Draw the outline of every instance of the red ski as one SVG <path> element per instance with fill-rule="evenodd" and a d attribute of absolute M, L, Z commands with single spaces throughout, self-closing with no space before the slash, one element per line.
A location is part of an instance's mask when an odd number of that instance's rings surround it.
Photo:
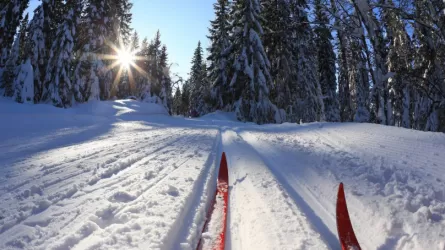
<path fill-rule="evenodd" d="M 229 195 L 228 191 L 229 187 L 228 182 L 228 169 L 226 156 L 224 152 L 222 154 L 218 176 L 217 183 L 217 187 L 213 202 L 208 212 L 207 220 L 204 225 L 203 232 L 204 234 L 208 229 L 210 220 L 213 224 L 218 225 L 216 234 L 212 237 L 216 239 L 210 243 L 212 250 L 224 250 L 225 246 L 225 236 L 227 216 L 228 202 Z M 203 244 L 208 245 L 202 242 L 202 236 L 198 244 L 197 249 L 203 249 Z M 214 234 L 216 230 L 212 230 Z M 219 221 L 212 221 L 217 219 Z"/>
<path fill-rule="evenodd" d="M 350 219 L 347 207 L 345 195 L 343 185 L 341 182 L 339 186 L 338 193 L 336 211 L 336 215 L 338 234 L 342 250 L 362 250 L 355 235 Z"/>

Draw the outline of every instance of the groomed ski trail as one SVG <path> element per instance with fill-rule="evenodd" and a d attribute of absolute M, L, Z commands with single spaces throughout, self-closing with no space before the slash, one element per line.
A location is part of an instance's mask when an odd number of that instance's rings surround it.
<path fill-rule="evenodd" d="M 175 126 L 166 127 L 140 122 L 121 122 L 113 123 L 111 130 L 99 137 L 72 145 L 53 146 L 54 149 L 33 152 L 28 156 L 21 158 L 10 158 L 11 154 L 30 150 L 26 148 L 9 148 L 8 154 L 0 154 L 0 161 L 4 167 L 0 169 L 2 177 L 9 177 L 0 184 L 0 198 L 2 202 L 0 222 L 0 249 L 50 249 L 54 250 L 75 249 L 113 249 L 132 248 L 155 249 L 193 249 L 199 239 L 202 226 L 205 220 L 204 213 L 210 205 L 209 200 L 215 189 L 212 185 L 216 178 L 215 168 L 220 158 L 220 137 L 218 129 Z M 106 124 L 99 124 L 61 133 L 56 133 L 51 136 L 52 143 L 60 141 L 62 137 L 75 133 L 88 132 Z M 1 147 L 6 148 L 11 141 L 6 141 Z M 48 144 L 47 138 L 43 137 L 42 143 Z"/>
<path fill-rule="evenodd" d="M 333 243 L 322 236 L 311 223 L 308 215 L 296 205 L 290 196 L 277 180 L 259 154 L 234 131 L 225 129 L 222 134 L 223 149 L 227 154 L 229 170 L 229 207 L 226 249 L 329 249 L 328 244 Z"/>

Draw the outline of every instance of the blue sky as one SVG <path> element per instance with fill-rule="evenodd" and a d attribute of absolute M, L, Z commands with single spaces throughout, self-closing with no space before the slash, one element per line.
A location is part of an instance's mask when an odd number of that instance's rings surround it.
<path fill-rule="evenodd" d="M 204 48 L 208 48 L 208 40 L 206 37 L 210 23 L 209 21 L 214 18 L 213 7 L 214 1 L 210 0 L 132 0 L 134 5 L 132 10 L 133 16 L 132 26 L 139 34 L 141 42 L 145 36 L 150 40 L 154 37 L 155 33 L 159 29 L 161 33 L 161 41 L 167 45 L 170 63 L 176 63 L 171 69 L 173 73 L 177 73 L 186 79 L 190 68 L 190 63 L 195 48 L 200 39 Z M 41 2 L 37 0 L 31 0 L 29 10 L 32 12 Z"/>

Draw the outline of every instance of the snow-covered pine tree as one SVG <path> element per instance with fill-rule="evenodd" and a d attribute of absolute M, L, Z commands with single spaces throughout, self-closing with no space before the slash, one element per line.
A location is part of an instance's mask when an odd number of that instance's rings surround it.
<path fill-rule="evenodd" d="M 34 84 L 33 69 L 29 59 L 31 54 L 31 48 L 29 42 L 29 38 L 27 33 L 28 19 L 28 13 L 25 17 L 21 22 L 20 31 L 17 36 L 16 40 L 18 40 L 19 47 L 18 50 L 18 60 L 19 66 L 16 67 L 14 80 L 13 85 L 14 90 L 13 99 L 20 103 L 26 102 L 30 103 L 34 103 Z M 17 54 L 17 51 L 13 52 Z"/>
<path fill-rule="evenodd" d="M 387 76 L 388 70 L 386 62 L 387 62 L 387 49 L 382 26 L 376 17 L 369 4 L 369 0 L 351 0 L 354 8 L 365 28 L 374 52 L 374 65 L 375 69 L 372 72 L 373 86 L 372 93 L 374 93 L 376 97 L 374 103 L 377 114 L 375 114 L 378 123 L 387 125 L 388 121 L 392 121 L 392 107 L 387 106 L 388 102 Z"/>
<path fill-rule="evenodd" d="M 44 1 L 34 10 L 34 14 L 29 24 L 28 29 L 28 40 L 27 42 L 30 49 L 30 57 L 34 72 L 33 71 L 34 81 L 34 102 L 36 103 L 40 102 L 43 93 L 45 76 L 46 67 L 48 58 L 48 51 L 51 46 L 47 47 L 47 40 L 49 40 L 50 33 L 48 31 L 48 27 L 47 23 L 49 18 L 47 13 L 44 11 L 49 7 L 43 7 L 48 5 L 50 3 L 48 1 Z"/>
<path fill-rule="evenodd" d="M 321 121 L 325 120 L 324 110 L 324 106 L 321 89 L 318 77 L 317 56 L 315 49 L 314 35 L 307 16 L 307 0 L 298 0 L 291 3 L 293 22 L 297 26 L 294 35 L 297 73 L 296 92 L 293 93 L 294 99 L 294 106 L 293 111 L 297 114 L 292 116 L 293 122 L 301 121 L 306 122 Z"/>
<path fill-rule="evenodd" d="M 138 31 L 134 31 L 131 37 L 130 42 L 130 51 L 138 51 L 140 47 L 139 36 L 137 32 Z"/>
<path fill-rule="evenodd" d="M 72 57 L 76 28 L 82 9 L 82 0 L 71 0 L 66 3 L 66 12 L 64 15 L 63 21 L 59 26 L 57 30 L 57 36 L 50 50 L 50 58 L 47 67 L 46 73 L 44 99 L 49 100 L 57 107 L 69 107 L 72 105 L 73 97 L 73 92 L 71 79 Z"/>
<path fill-rule="evenodd" d="M 335 62 L 336 56 L 331 42 L 332 38 L 331 31 L 328 27 L 329 20 L 322 4 L 321 0 L 315 0 L 315 21 L 316 25 L 315 30 L 315 42 L 317 50 L 318 70 L 318 74 L 323 97 L 325 111 L 326 121 L 335 122 L 340 122 L 339 105 L 336 92 L 337 87 Z"/>
<path fill-rule="evenodd" d="M 17 74 L 14 81 L 14 94 L 13 99 L 20 103 L 34 103 L 34 83 L 33 70 L 31 62 L 28 57 L 25 62 L 18 67 Z"/>
<path fill-rule="evenodd" d="M 190 83 L 190 108 L 192 116 L 196 116 L 200 115 L 201 103 L 202 105 L 201 93 L 200 93 L 204 83 L 204 79 L 205 73 L 203 72 L 205 68 L 203 66 L 203 50 L 201 46 L 201 42 L 199 41 L 194 53 L 191 63 L 191 68 L 189 81 Z"/>
<path fill-rule="evenodd" d="M 171 81 L 169 69 L 168 64 L 168 56 L 167 49 L 166 45 L 163 45 L 161 49 L 160 55 L 159 58 L 159 68 L 161 91 L 159 97 L 161 98 L 163 106 L 170 112 L 171 112 L 172 99 L 171 98 L 172 93 L 171 86 Z"/>
<path fill-rule="evenodd" d="M 209 29 L 210 34 L 208 37 L 210 44 L 208 51 L 209 55 L 207 59 L 210 63 L 208 69 L 208 79 L 211 86 L 212 101 L 211 104 L 211 110 L 224 109 L 226 105 L 232 103 L 231 96 L 228 90 L 228 82 L 229 72 L 228 57 L 230 49 L 229 32 L 230 25 L 229 20 L 229 0 L 218 0 L 214 5 L 215 19 L 211 21 L 211 25 Z"/>
<path fill-rule="evenodd" d="M 106 93 L 110 91 L 109 83 L 110 73 L 107 69 L 104 61 L 100 55 L 108 50 L 108 45 L 104 42 L 109 36 L 109 31 L 107 27 L 109 26 L 109 17 L 110 7 L 106 0 L 90 0 L 85 9 L 83 20 L 83 22 L 89 26 L 83 31 L 82 35 L 83 45 L 80 49 L 81 53 L 74 70 L 74 95 L 77 102 L 86 102 L 92 100 L 100 100 L 101 96 L 106 96 L 101 94 L 101 88 Z"/>
<path fill-rule="evenodd" d="M 161 35 L 159 29 L 154 38 L 150 42 L 147 53 L 147 71 L 150 84 L 148 92 L 143 95 L 147 97 L 145 98 L 150 98 L 157 99 L 161 92 L 160 79 L 161 77 L 159 67 L 160 55 L 162 43 L 160 39 L 161 39 Z"/>
<path fill-rule="evenodd" d="M 178 115 L 182 113 L 181 111 L 182 103 L 182 95 L 179 87 L 177 87 L 175 93 L 175 94 L 173 98 L 172 113 Z"/>
<path fill-rule="evenodd" d="M 445 130 L 445 124 L 440 124 L 439 111 L 445 113 L 445 74 L 444 70 L 445 58 L 439 56 L 445 48 L 443 41 L 443 33 L 441 39 L 439 34 L 429 27 L 443 27 L 443 24 L 437 23 L 435 21 L 438 6 L 433 6 L 431 2 L 427 0 L 420 0 L 415 2 L 415 10 L 416 18 L 423 23 L 416 23 L 414 32 L 416 45 L 417 49 L 415 63 L 414 62 L 416 81 L 415 85 L 416 87 L 414 102 L 415 101 L 414 107 L 413 128 L 421 130 L 432 131 Z"/>
<path fill-rule="evenodd" d="M 182 114 L 186 116 L 187 118 L 190 114 L 190 104 L 191 88 L 189 80 L 188 80 L 183 84 L 182 88 L 181 97 L 181 101 L 180 114 Z"/>
<path fill-rule="evenodd" d="M 18 28 L 23 17 L 24 10 L 28 7 L 29 0 L 11 0 L 9 1 L 3 1 L 0 5 L 0 64 L 0 68 L 4 67 L 9 57 L 9 53 L 15 37 L 17 29 Z"/>
<path fill-rule="evenodd" d="M 267 0 L 262 2 L 263 6 L 263 11 L 262 13 L 265 32 L 263 42 L 268 57 L 271 61 L 271 67 L 270 71 L 273 82 L 273 87 L 271 90 L 271 98 L 280 109 L 291 111 L 290 107 L 293 105 L 292 93 L 296 92 L 295 85 L 297 78 L 294 44 L 294 36 L 297 26 L 292 23 L 291 10 L 290 2 L 286 0 Z"/>
<path fill-rule="evenodd" d="M 20 63 L 25 62 L 28 58 L 30 55 L 30 48 L 27 42 L 29 40 L 28 35 L 28 29 L 27 29 L 29 21 L 29 15 L 30 14 L 26 13 L 25 17 L 21 20 L 20 29 L 19 28 L 18 38 L 20 42 L 19 53 L 19 59 Z"/>
<path fill-rule="evenodd" d="M 231 13 L 233 19 L 232 26 L 232 38 L 233 48 L 232 52 L 235 57 L 233 65 L 234 73 L 229 86 L 234 90 L 235 101 L 234 106 L 237 118 L 242 121 L 247 121 L 254 122 L 261 124 L 274 122 L 281 123 L 282 121 L 278 108 L 269 100 L 270 90 L 272 86 L 272 81 L 269 70 L 270 68 L 270 63 L 264 49 L 261 37 L 264 33 L 260 22 L 261 6 L 259 0 L 236 0 Z"/>
<path fill-rule="evenodd" d="M 18 68 L 20 64 L 19 56 L 20 54 L 20 39 L 21 38 L 17 37 L 14 42 L 13 46 L 9 54 L 8 59 L 5 66 L 2 77 L 2 83 L 0 86 L 1 89 L 4 89 L 4 96 L 11 97 L 13 96 L 14 92 L 14 81 L 17 74 Z"/>
<path fill-rule="evenodd" d="M 394 120 L 389 124 L 407 128 L 411 128 L 411 106 L 412 78 L 408 73 L 412 71 L 413 57 L 414 53 L 411 40 L 405 28 L 405 24 L 393 9 L 387 8 L 382 8 L 382 14 L 383 22 L 385 25 L 386 32 L 389 43 L 389 48 L 387 64 L 389 72 L 395 73 L 394 77 L 389 78 L 388 83 L 390 93 L 390 97 L 388 101 L 393 108 Z M 392 0 L 386 0 L 384 5 L 394 8 L 395 6 Z"/>
<path fill-rule="evenodd" d="M 364 30 L 358 15 L 354 12 L 349 15 L 347 21 L 348 25 L 347 29 L 349 35 L 345 36 L 345 40 L 347 45 L 347 56 L 346 54 L 348 80 L 349 86 L 346 88 L 350 91 L 346 95 L 349 100 L 349 111 L 350 111 L 348 119 L 357 122 L 370 122 L 369 101 L 369 71 L 366 66 L 367 60 L 365 56 L 366 46 L 364 35 Z M 344 91 L 342 95 L 345 95 Z"/>
<path fill-rule="evenodd" d="M 149 93 L 150 91 L 150 85 L 148 73 L 149 72 L 148 67 L 149 64 L 148 59 L 149 47 L 149 43 L 147 38 L 144 38 L 140 44 L 140 48 L 136 54 L 137 61 L 136 59 L 135 63 L 136 67 L 135 78 L 136 92 L 138 97 L 142 98 L 143 93 Z"/>
<path fill-rule="evenodd" d="M 132 9 L 132 3 L 128 0 L 120 0 L 108 1 L 104 0 L 104 4 L 106 10 L 102 19 L 101 22 L 105 28 L 107 35 L 105 38 L 107 42 L 105 46 L 100 50 L 100 54 L 105 55 L 117 55 L 116 47 L 122 49 L 128 45 L 132 30 L 130 26 L 132 18 L 131 7 Z M 99 77 L 101 94 L 101 99 L 106 100 L 117 96 L 118 88 L 124 74 L 118 72 L 115 66 L 115 60 L 103 60 L 105 66 L 105 70 L 102 70 L 102 76 Z"/>
<path fill-rule="evenodd" d="M 344 15 L 337 6 L 338 1 L 330 0 L 330 6 L 332 10 L 332 14 L 334 18 L 334 27 L 336 27 L 338 49 L 337 50 L 338 78 L 338 94 L 339 108 L 340 118 L 341 122 L 347 122 L 352 121 L 352 111 L 350 94 L 349 87 L 348 55 L 349 47 L 348 49 L 347 30 L 347 24 L 344 19 Z"/>

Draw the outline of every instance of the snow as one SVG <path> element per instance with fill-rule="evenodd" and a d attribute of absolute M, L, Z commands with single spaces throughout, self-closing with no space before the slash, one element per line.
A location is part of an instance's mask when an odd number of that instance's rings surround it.
<path fill-rule="evenodd" d="M 234 113 L 217 112 L 195 119 L 168 116 L 162 105 L 131 100 L 83 103 L 70 109 L 58 109 L 48 105 L 17 104 L 8 99 L 0 99 L 0 114 L 3 119 L 0 126 L 0 249 L 196 249 L 215 191 L 216 177 L 222 151 L 226 151 L 229 169 L 229 209 L 226 235 L 226 249 L 339 249 L 335 220 L 336 195 L 339 182 L 344 182 L 348 206 L 354 229 L 363 249 L 443 249 L 445 245 L 445 173 L 444 168 L 445 134 L 423 132 L 378 125 L 353 123 L 319 123 L 268 125 L 236 122 Z M 216 221 L 203 236 L 204 244 L 215 241 L 213 233 L 219 225 Z"/>

